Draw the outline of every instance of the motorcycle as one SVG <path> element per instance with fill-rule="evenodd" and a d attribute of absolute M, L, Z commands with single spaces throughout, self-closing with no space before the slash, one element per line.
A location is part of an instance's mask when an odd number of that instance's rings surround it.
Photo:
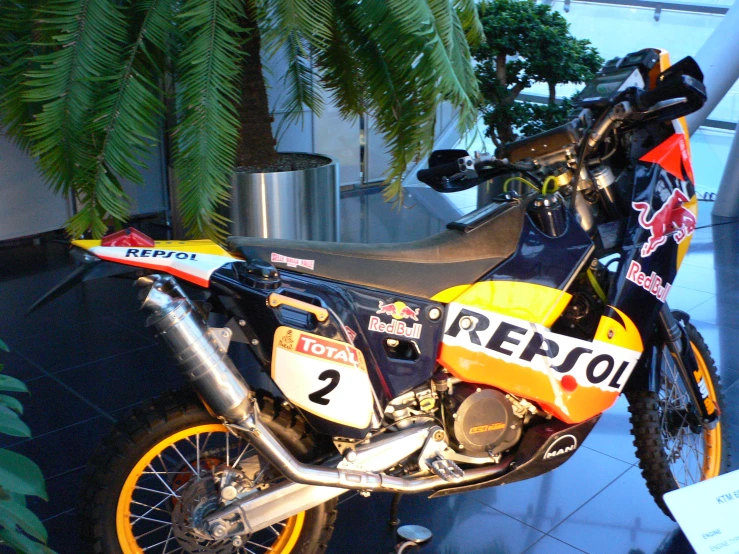
<path fill-rule="evenodd" d="M 576 117 L 558 128 L 500 147 L 494 157 L 457 150 L 435 151 L 417 178 L 441 193 L 454 192 L 495 180 L 503 189 L 492 203 L 449 224 L 442 234 L 412 243 L 367 245 L 230 237 L 226 248 L 209 241 L 155 241 L 131 228 L 100 239 L 73 241 L 80 268 L 35 304 L 36 309 L 84 280 L 126 273 L 134 278 L 151 326 L 173 354 L 189 387 L 153 400 L 120 421 L 92 456 L 82 492 L 82 525 L 93 552 L 128 554 L 150 551 L 199 553 L 324 552 L 330 538 L 339 496 L 349 491 L 449 495 L 528 479 L 557 468 L 576 452 L 603 413 L 624 393 L 629 402 L 637 456 L 653 499 L 669 517 L 662 494 L 724 473 L 729 466 L 727 438 L 719 422 L 723 400 L 715 362 L 687 313 L 669 310 L 666 299 L 696 227 L 697 206 L 684 116 L 700 108 L 707 99 L 700 69 L 690 57 L 670 67 L 668 53 L 649 48 L 608 62 L 578 96 Z M 248 383 L 228 355 L 231 342 L 245 343 L 280 395 L 275 396 Z"/>

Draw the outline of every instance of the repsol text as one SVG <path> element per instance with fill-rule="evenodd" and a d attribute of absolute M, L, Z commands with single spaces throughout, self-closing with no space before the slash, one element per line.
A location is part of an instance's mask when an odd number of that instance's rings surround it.
<path fill-rule="evenodd" d="M 516 364 L 532 367 L 541 371 L 553 371 L 560 374 L 572 374 L 582 385 L 594 385 L 616 391 L 621 390 L 635 365 L 638 353 L 619 355 L 618 347 L 604 348 L 597 344 L 550 332 L 540 327 L 536 328 L 528 322 L 485 312 L 462 308 L 446 329 L 444 342 L 486 351 L 492 356 Z"/>
<path fill-rule="evenodd" d="M 160 258 L 165 259 L 174 258 L 180 260 L 197 260 L 197 255 L 193 253 L 171 251 L 148 249 L 128 248 L 124 256 L 124 257 L 145 258 Z"/>

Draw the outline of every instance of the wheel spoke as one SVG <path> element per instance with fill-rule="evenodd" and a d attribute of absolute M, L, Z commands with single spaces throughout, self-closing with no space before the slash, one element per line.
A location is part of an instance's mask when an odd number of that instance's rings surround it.
<path fill-rule="evenodd" d="M 157 494 L 164 495 L 168 498 L 172 498 L 173 494 L 169 492 L 160 491 L 140 486 L 141 485 L 136 485 L 134 490 L 140 490 L 148 492 Z"/>
<path fill-rule="evenodd" d="M 192 473 L 197 479 L 200 479 L 200 475 L 199 472 L 194 469 L 190 463 L 182 454 L 175 444 L 174 444 L 170 447 L 175 450 L 180 457 L 185 463 Z"/>
<path fill-rule="evenodd" d="M 247 540 L 246 543 L 247 544 L 261 548 L 265 550 L 265 551 L 269 551 L 271 547 L 272 546 L 267 546 L 253 542 L 254 541 Z"/>
<path fill-rule="evenodd" d="M 180 498 L 180 496 L 176 494 L 165 480 L 158 473 L 154 473 L 154 474 L 157 478 L 167 489 L 171 494 L 173 496 L 177 498 Z M 151 468 L 151 465 L 147 466 Z"/>
<path fill-rule="evenodd" d="M 138 516 L 135 521 L 130 522 L 132 526 L 134 525 L 140 521 L 146 521 L 158 523 L 167 525 L 171 525 L 171 522 L 164 521 L 153 518 L 151 518 L 143 516 Z"/>
<path fill-rule="evenodd" d="M 135 538 L 137 541 L 142 538 L 152 534 L 153 533 L 160 531 L 168 526 L 172 529 L 172 526 L 171 521 L 170 523 L 162 525 L 161 525 L 143 533 L 139 535 L 136 535 Z"/>
<path fill-rule="evenodd" d="M 169 511 L 159 507 L 165 502 L 171 498 L 170 495 L 153 506 L 148 505 L 138 501 L 132 500 L 131 503 L 132 505 L 141 506 L 145 508 L 149 508 L 144 514 L 140 514 L 145 516 L 155 510 L 163 512 L 169 516 Z"/>

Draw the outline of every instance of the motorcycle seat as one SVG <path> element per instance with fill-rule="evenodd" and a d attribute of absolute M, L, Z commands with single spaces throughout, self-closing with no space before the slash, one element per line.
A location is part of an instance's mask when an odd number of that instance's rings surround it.
<path fill-rule="evenodd" d="M 288 270 L 337 281 L 428 299 L 448 288 L 475 282 L 515 252 L 522 227 L 524 211 L 518 204 L 504 204 L 493 207 L 482 221 L 475 221 L 468 218 L 448 225 L 445 231 L 435 236 L 407 243 L 373 244 L 302 241 L 233 236 L 228 239 L 228 248 L 248 259 L 258 258 L 272 263 L 280 270 Z"/>

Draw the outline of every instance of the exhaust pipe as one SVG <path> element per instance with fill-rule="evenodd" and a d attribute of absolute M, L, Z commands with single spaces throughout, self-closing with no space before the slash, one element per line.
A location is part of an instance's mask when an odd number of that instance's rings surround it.
<path fill-rule="evenodd" d="M 227 349 L 220 342 L 172 276 L 151 275 L 138 279 L 137 286 L 150 287 L 141 307 L 151 312 L 145 325 L 155 327 L 159 336 L 171 350 L 185 378 L 193 387 L 211 414 L 232 423 L 242 422 L 248 418 L 251 412 L 251 390 L 227 354 Z"/>
<path fill-rule="evenodd" d="M 227 354 L 227 349 L 208 326 L 172 276 L 152 275 L 138 279 L 137 285 L 148 290 L 142 306 L 151 312 L 146 326 L 154 326 L 160 336 L 173 352 L 183 374 L 212 414 L 246 435 L 254 447 L 288 479 L 300 485 L 335 488 L 337 496 L 347 490 L 400 492 L 411 493 L 426 491 L 450 485 L 446 480 L 436 476 L 410 478 L 390 476 L 379 473 L 393 466 L 422 448 L 431 431 L 432 424 L 416 426 L 372 442 L 357 449 L 357 461 L 350 463 L 337 457 L 331 467 L 304 465 L 288 451 L 267 426 L 259 420 L 259 410 L 251 390 Z M 494 476 L 506 470 L 509 460 L 495 465 L 467 471 L 454 485 L 459 485 Z M 285 513 L 277 521 L 301 511 L 285 504 Z M 223 510 L 244 513 L 239 502 L 235 502 Z M 252 496 L 242 502 L 247 507 L 256 498 Z"/>

